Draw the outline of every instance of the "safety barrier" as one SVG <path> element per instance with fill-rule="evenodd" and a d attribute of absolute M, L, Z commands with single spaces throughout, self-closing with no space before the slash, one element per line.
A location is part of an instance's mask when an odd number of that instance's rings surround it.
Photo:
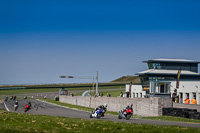
<path fill-rule="evenodd" d="M 163 108 L 162 111 L 163 109 L 162 113 L 163 111 L 163 115 L 167 116 L 171 116 L 180 117 L 192 119 L 198 119 L 199 121 L 200 117 L 200 112 L 197 112 L 197 109 L 180 108 Z"/>

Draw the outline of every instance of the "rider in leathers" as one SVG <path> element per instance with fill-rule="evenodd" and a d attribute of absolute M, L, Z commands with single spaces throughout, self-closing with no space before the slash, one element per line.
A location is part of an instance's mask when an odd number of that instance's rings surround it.
<path fill-rule="evenodd" d="M 95 111 L 103 109 L 102 116 L 103 118 L 104 116 L 104 115 L 107 110 L 107 104 L 103 104 L 105 105 L 101 105 L 96 108 Z"/>

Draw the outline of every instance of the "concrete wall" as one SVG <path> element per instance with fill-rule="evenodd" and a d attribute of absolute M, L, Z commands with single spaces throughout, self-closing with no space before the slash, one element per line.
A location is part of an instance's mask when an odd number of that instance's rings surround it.
<path fill-rule="evenodd" d="M 96 107 L 105 103 L 108 105 L 107 110 L 110 111 L 118 112 L 120 110 L 124 109 L 127 105 L 132 104 L 133 104 L 133 108 L 134 114 L 142 116 L 158 116 L 162 115 L 162 108 L 165 107 L 171 107 L 172 105 L 171 99 L 166 99 L 155 97 L 157 98 L 132 98 L 114 97 L 96 97 L 83 96 L 85 97 L 79 96 L 73 96 L 75 97 L 67 96 L 60 96 L 59 98 L 60 102 L 66 103 L 83 106 L 88 107 L 96 108 Z"/>

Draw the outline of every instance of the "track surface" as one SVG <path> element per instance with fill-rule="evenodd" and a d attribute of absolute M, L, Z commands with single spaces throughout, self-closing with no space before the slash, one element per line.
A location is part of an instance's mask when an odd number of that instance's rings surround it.
<path fill-rule="evenodd" d="M 27 112 L 26 113 L 34 114 L 38 114 L 54 116 L 60 116 L 74 118 L 78 118 L 87 119 L 98 120 L 95 118 L 89 118 L 89 116 L 90 112 L 81 111 L 72 109 L 65 107 L 59 106 L 44 102 L 33 99 L 25 99 L 21 100 L 18 100 L 19 104 L 19 107 L 16 112 L 23 113 L 24 113 L 24 108 L 28 101 L 31 101 L 32 105 L 32 108 Z M 188 123 L 186 123 L 167 121 L 148 120 L 144 119 L 134 119 L 127 120 L 123 119 L 119 120 L 117 116 L 108 115 L 104 115 L 106 116 L 99 119 L 100 120 L 106 120 L 118 122 L 138 123 L 142 124 L 146 124 L 165 125 L 172 125 L 188 127 L 196 127 L 200 128 L 200 124 Z M 16 101 L 11 100 L 7 100 L 9 101 L 5 102 L 5 107 L 6 105 L 7 109 L 14 112 L 14 102 Z"/>

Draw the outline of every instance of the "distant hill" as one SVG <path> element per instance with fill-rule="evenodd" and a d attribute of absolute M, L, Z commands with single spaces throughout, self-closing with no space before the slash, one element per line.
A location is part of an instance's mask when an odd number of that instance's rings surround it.
<path fill-rule="evenodd" d="M 139 76 L 125 76 L 121 77 L 110 82 L 113 83 L 130 83 L 132 80 L 132 83 L 141 83 Z"/>

